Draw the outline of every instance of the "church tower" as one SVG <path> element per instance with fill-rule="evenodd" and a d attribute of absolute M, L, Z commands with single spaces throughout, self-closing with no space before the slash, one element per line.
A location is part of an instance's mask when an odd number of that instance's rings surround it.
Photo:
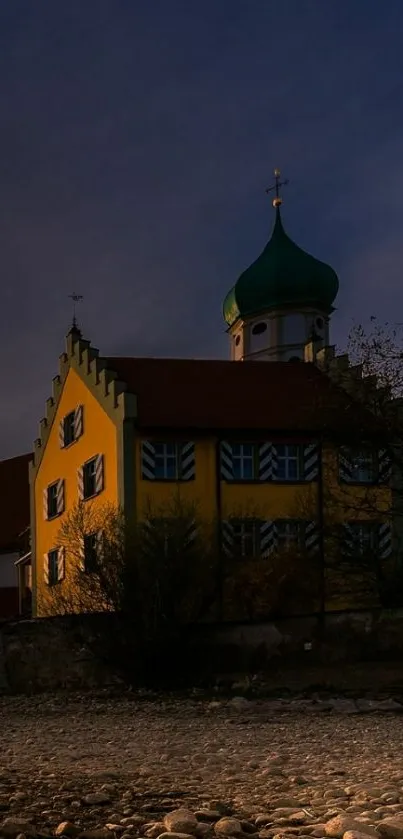
<path fill-rule="evenodd" d="M 304 251 L 290 239 L 284 229 L 281 216 L 280 171 L 275 169 L 275 186 L 268 190 L 275 189 L 276 195 L 273 201 L 275 220 L 271 238 L 262 253 L 252 265 L 241 274 L 235 285 L 226 296 L 223 306 L 224 319 L 229 327 L 231 361 L 304 361 L 304 349 L 307 342 L 314 341 L 316 352 L 329 344 L 329 322 L 339 285 L 338 277 L 332 268 Z"/>

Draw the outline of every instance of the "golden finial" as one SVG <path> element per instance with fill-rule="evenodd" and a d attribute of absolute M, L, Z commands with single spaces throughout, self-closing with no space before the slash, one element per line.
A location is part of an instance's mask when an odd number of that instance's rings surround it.
<path fill-rule="evenodd" d="M 266 188 L 266 194 L 270 193 L 271 191 L 275 190 L 276 195 L 272 202 L 274 208 L 279 208 L 282 203 L 282 199 L 280 195 L 280 187 L 287 185 L 289 183 L 288 179 L 283 180 L 285 181 L 280 181 L 281 171 L 277 168 L 275 168 L 274 171 L 275 184 L 270 187 Z"/>

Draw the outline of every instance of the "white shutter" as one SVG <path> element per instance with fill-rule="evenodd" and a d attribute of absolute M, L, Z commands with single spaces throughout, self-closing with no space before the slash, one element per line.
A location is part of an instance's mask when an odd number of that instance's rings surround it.
<path fill-rule="evenodd" d="M 64 419 L 62 419 L 59 423 L 59 444 L 60 448 L 64 448 Z"/>
<path fill-rule="evenodd" d="M 84 467 L 82 466 L 78 469 L 77 473 L 78 481 L 78 492 L 79 498 L 81 501 L 84 497 Z"/>
<path fill-rule="evenodd" d="M 74 415 L 74 437 L 76 441 L 83 433 L 83 406 L 79 405 L 75 410 Z"/>
<path fill-rule="evenodd" d="M 48 520 L 48 488 L 46 487 L 43 491 L 43 516 L 45 520 Z"/>
<path fill-rule="evenodd" d="M 81 571 L 85 571 L 85 554 L 84 537 L 80 537 L 79 552 L 79 567 Z"/>
<path fill-rule="evenodd" d="M 103 454 L 97 455 L 96 459 L 95 480 L 95 489 L 96 493 L 102 492 L 104 485 L 104 473 Z"/>
<path fill-rule="evenodd" d="M 58 550 L 58 581 L 62 581 L 65 577 L 65 548 L 61 546 Z"/>
<path fill-rule="evenodd" d="M 43 557 L 43 565 L 44 581 L 46 585 L 49 585 L 49 558 L 47 553 L 45 553 Z"/>
<path fill-rule="evenodd" d="M 64 480 L 60 479 L 57 483 L 57 513 L 59 514 L 63 513 L 65 508 L 64 491 Z"/>

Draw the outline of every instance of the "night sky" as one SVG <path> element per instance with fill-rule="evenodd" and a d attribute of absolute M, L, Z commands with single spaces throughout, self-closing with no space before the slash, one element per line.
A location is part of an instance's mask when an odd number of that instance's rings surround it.
<path fill-rule="evenodd" d="M 276 165 L 291 182 L 284 192 L 283 222 L 288 233 L 302 247 L 334 266 L 341 285 L 331 339 L 343 348 L 352 322 L 376 314 L 382 320 L 403 320 L 402 266 L 403 262 L 403 3 L 399 0 L 157 0 L 0 0 L 0 162 L 1 362 L 0 458 L 31 450 L 71 320 L 71 291 L 85 295 L 78 315 L 84 334 L 103 354 L 216 357 L 227 357 L 227 339 L 221 312 L 223 298 L 240 273 L 262 250 L 272 225 L 273 211 L 265 191 Z"/>

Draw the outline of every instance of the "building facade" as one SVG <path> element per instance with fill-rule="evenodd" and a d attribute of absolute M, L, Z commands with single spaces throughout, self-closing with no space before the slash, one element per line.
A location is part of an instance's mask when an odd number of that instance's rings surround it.
<path fill-rule="evenodd" d="M 77 559 L 60 542 L 60 527 L 77 502 L 97 508 L 108 503 L 122 509 L 127 519 L 142 520 L 149 504 L 166 505 L 174 494 L 196 505 L 202 520 L 216 523 L 218 553 L 226 560 L 270 560 L 281 552 L 298 551 L 308 567 L 320 567 L 321 586 L 312 609 L 341 608 L 348 604 L 349 592 L 338 582 L 333 591 L 329 579 L 342 576 L 349 558 L 373 554 L 380 563 L 388 563 L 394 553 L 390 517 L 390 461 L 375 419 L 329 372 L 326 361 L 333 355 L 329 342 L 330 320 L 339 280 L 333 269 L 303 251 L 285 234 L 277 197 L 272 237 L 260 257 L 244 272 L 224 300 L 224 313 L 230 340 L 230 361 L 101 357 L 75 326 L 70 330 L 35 448 L 30 474 L 34 615 L 46 615 L 52 592 L 67 586 L 78 561 L 81 573 L 90 573 L 87 555 L 98 551 L 98 532 L 85 534 Z M 240 364 L 233 361 L 266 361 L 266 364 Z"/>

